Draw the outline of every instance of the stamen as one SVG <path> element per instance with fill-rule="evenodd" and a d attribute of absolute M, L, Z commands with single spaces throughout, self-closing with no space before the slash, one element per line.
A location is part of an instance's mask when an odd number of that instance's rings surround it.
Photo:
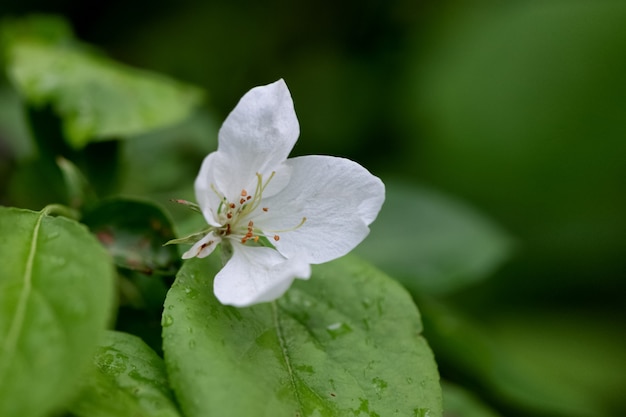
<path fill-rule="evenodd" d="M 293 231 L 298 229 L 299 228 L 306 222 L 307 218 L 305 217 L 303 217 L 300 223 L 296 226 L 292 228 L 280 230 L 273 230 L 269 232 L 276 233 L 280 233 Z"/>

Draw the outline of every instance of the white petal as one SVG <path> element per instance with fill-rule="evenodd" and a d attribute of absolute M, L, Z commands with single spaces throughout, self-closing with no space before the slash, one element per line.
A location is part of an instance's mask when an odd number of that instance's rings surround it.
<path fill-rule="evenodd" d="M 191 248 L 182 255 L 182 259 L 189 259 L 194 257 L 203 258 L 211 254 L 218 244 L 220 243 L 221 239 L 220 237 L 215 235 L 213 231 L 211 231 L 201 239 L 194 244 Z"/>
<path fill-rule="evenodd" d="M 384 200 L 384 186 L 382 182 L 357 163 L 347 159 L 325 156 L 306 156 L 286 160 L 292 169 L 290 183 L 278 194 L 262 202 L 263 206 L 269 208 L 265 216 L 261 216 L 255 220 L 255 225 L 271 236 L 273 230 L 293 229 L 306 217 L 304 224 L 292 231 L 276 232 L 280 239 L 274 243 L 278 250 L 288 258 L 297 258 L 306 263 L 322 263 L 345 255 L 363 240 L 369 232 L 368 225 L 376 218 Z"/>
<path fill-rule="evenodd" d="M 212 152 L 203 161 L 200 171 L 195 181 L 194 186 L 197 201 L 208 224 L 215 227 L 221 226 L 217 219 L 217 212 L 221 201 L 220 197 L 212 187 L 215 187 L 215 177 L 219 166 L 215 163 L 219 156 L 217 152 Z"/>
<path fill-rule="evenodd" d="M 282 295 L 289 287 L 295 278 L 308 279 L 311 273 L 309 265 L 304 263 L 291 261 L 286 259 L 276 251 L 270 248 L 262 247 L 251 247 L 233 243 L 233 255 L 222 270 L 215 276 L 214 287 L 215 295 L 221 303 L 241 307 L 274 300 Z"/>
<path fill-rule="evenodd" d="M 219 159 L 220 171 L 216 184 L 229 199 L 246 188 L 256 184 L 256 173 L 268 175 L 287 158 L 299 135 L 299 126 L 290 93 L 283 79 L 265 86 L 255 87 L 245 94 L 223 124 L 218 135 L 218 152 L 224 157 Z"/>

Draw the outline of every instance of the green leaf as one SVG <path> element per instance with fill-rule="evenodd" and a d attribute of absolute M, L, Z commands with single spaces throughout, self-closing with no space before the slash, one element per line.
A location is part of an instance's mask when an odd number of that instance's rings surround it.
<path fill-rule="evenodd" d="M 623 325 L 614 322 L 614 317 L 584 315 L 580 311 L 556 312 L 531 310 L 514 314 L 494 310 L 479 323 L 440 303 L 420 300 L 428 339 L 437 355 L 438 362 L 442 368 L 454 370 L 455 374 L 467 377 L 485 393 L 498 401 L 521 410 L 523 415 L 543 415 L 569 417 L 605 417 L 623 415 L 626 409 L 622 388 L 626 383 L 626 377 L 623 371 L 626 364 L 623 353 L 626 349 L 623 334 Z"/>
<path fill-rule="evenodd" d="M 490 376 L 490 383 L 502 396 L 523 406 L 536 415 L 538 410 L 550 415 L 573 417 L 605 417 L 626 415 L 626 403 L 623 388 L 626 384 L 626 355 L 626 344 L 623 321 L 614 315 L 603 312 L 582 312 L 577 309 L 540 310 L 535 308 L 530 310 L 514 312 L 498 312 L 482 323 L 508 366 L 498 366 Z"/>
<path fill-rule="evenodd" d="M 174 402 L 168 383 L 163 360 L 138 337 L 125 333 L 111 331 L 106 333 L 105 341 L 100 345 L 94 358 L 94 368 L 84 383 L 79 399 L 71 406 L 70 411 L 78 417 L 176 417 L 180 416 Z"/>
<path fill-rule="evenodd" d="M 460 202 L 425 188 L 391 183 L 387 183 L 385 204 L 377 219 L 371 226 L 371 233 L 365 241 L 357 247 L 356 252 L 396 278 L 413 293 L 443 294 L 456 290 L 485 278 L 509 256 L 513 242 L 504 232 L 491 222 Z"/>
<path fill-rule="evenodd" d="M 475 396 L 470 392 L 459 386 L 448 382 L 442 382 L 443 397 L 444 413 L 444 417 L 498 417 L 498 414 L 485 405 Z"/>
<path fill-rule="evenodd" d="M 26 417 L 44 415 L 62 405 L 74 391 L 76 381 L 88 362 L 107 321 L 112 307 L 114 270 L 110 258 L 96 239 L 82 226 L 67 218 L 47 216 L 45 211 L 38 213 L 25 210 L 0 207 L 0 263 L 2 270 L 0 277 L 0 415 Z"/>
<path fill-rule="evenodd" d="M 56 162 L 60 169 L 66 186 L 70 206 L 75 209 L 78 210 L 84 207 L 88 208 L 96 204 L 97 197 L 94 191 L 78 167 L 69 160 L 59 156 L 56 158 Z"/>
<path fill-rule="evenodd" d="M 86 214 L 82 220 L 92 230 L 113 256 L 116 264 L 121 267 L 149 274 L 155 273 L 174 275 L 180 264 L 180 258 L 177 248 L 173 246 L 163 246 L 166 242 L 175 238 L 170 219 L 160 207 L 149 202 L 119 198 L 104 201 L 95 208 Z"/>
<path fill-rule="evenodd" d="M 63 127 L 66 139 L 73 148 L 80 149 L 91 141 L 125 137 L 138 134 L 178 122 L 186 118 L 203 97 L 200 90 L 157 74 L 122 65 L 73 40 L 70 35 L 62 30 L 45 31 L 41 26 L 50 27 L 52 18 L 31 17 L 27 19 L 5 23 L 4 37 L 8 76 L 16 88 L 30 104 L 37 106 L 51 104 L 63 121 Z"/>
<path fill-rule="evenodd" d="M 320 416 L 441 416 L 441 395 L 437 370 L 431 351 L 420 333 L 422 329 L 419 314 L 409 295 L 397 283 L 369 265 L 353 257 L 346 257 L 324 265 L 314 266 L 311 280 L 296 282 L 284 297 L 275 302 L 242 309 L 221 305 L 213 295 L 212 277 L 219 269 L 219 253 L 202 260 L 194 259 L 185 263 L 167 297 L 163 316 L 165 360 L 172 386 L 186 416 Z"/>

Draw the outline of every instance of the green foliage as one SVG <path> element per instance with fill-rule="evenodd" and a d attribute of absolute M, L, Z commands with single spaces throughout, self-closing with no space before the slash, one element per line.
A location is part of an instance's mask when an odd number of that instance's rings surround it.
<path fill-rule="evenodd" d="M 85 214 L 82 220 L 91 230 L 112 255 L 115 262 L 118 267 L 134 270 L 147 274 L 153 274 L 174 275 L 180 264 L 180 256 L 176 247 L 163 245 L 168 241 L 175 238 L 170 219 L 159 207 L 151 203 L 143 201 L 118 198 L 104 201 Z"/>
<path fill-rule="evenodd" d="M 355 251 L 395 277 L 414 294 L 444 294 L 458 290 L 488 277 L 496 267 L 509 257 L 512 241 L 504 232 L 491 222 L 461 203 L 428 189 L 388 182 L 386 186 L 386 197 L 385 204 L 375 223 L 371 227 L 370 236 Z"/>
<path fill-rule="evenodd" d="M 97 241 L 84 227 L 69 219 L 49 217 L 49 208 L 39 213 L 11 208 L 0 208 L 0 249 L 2 270 L 0 284 L 0 416 L 41 416 L 59 407 L 73 394 L 78 378 L 85 368 L 110 315 L 113 302 L 113 280 L 114 272 L 110 258 Z"/>
<path fill-rule="evenodd" d="M 533 272 L 529 280 L 551 292 L 578 283 L 585 298 L 589 281 L 603 280 L 607 286 L 594 286 L 598 291 L 618 281 L 613 268 L 623 269 L 623 254 L 626 250 L 626 195 L 623 191 L 626 166 L 626 127 L 621 116 L 626 108 L 625 60 L 626 27 L 620 23 L 626 19 L 626 3 L 600 0 L 567 2 L 553 1 L 528 2 L 502 7 L 483 6 L 473 9 L 470 5 L 448 20 L 438 22 L 437 29 L 446 33 L 434 42 L 427 36 L 429 49 L 414 57 L 406 87 L 409 91 L 402 108 L 407 128 L 425 140 L 407 143 L 404 166 L 410 174 L 472 200 L 492 213 L 520 238 L 527 252 L 526 261 Z M 533 286 L 527 295 L 531 296 L 538 289 Z"/>
<path fill-rule="evenodd" d="M 70 408 L 71 412 L 79 417 L 179 417 L 168 383 L 163 360 L 143 342 L 138 337 L 125 333 L 109 331 L 97 350 L 93 360 L 94 368 L 84 377 L 83 385 L 78 398 Z"/>
<path fill-rule="evenodd" d="M 444 409 L 444 417 L 499 417 L 496 413 L 478 399 L 470 392 L 457 385 L 446 382 L 442 382 L 443 399 Z"/>
<path fill-rule="evenodd" d="M 4 23 L 4 51 L 9 78 L 25 99 L 34 106 L 51 105 L 62 120 L 65 139 L 74 149 L 82 149 L 89 141 L 128 137 L 177 122 L 188 116 L 191 109 L 196 106 L 201 98 L 199 90 L 154 73 L 131 68 L 115 62 L 76 42 L 71 36 L 70 30 L 60 21 L 50 18 L 31 17 L 30 19 Z"/>
<path fill-rule="evenodd" d="M 392 280 L 356 258 L 348 257 L 315 267 L 310 280 L 297 282 L 278 302 L 241 309 L 221 305 L 212 294 L 212 277 L 219 269 L 218 254 L 204 260 L 191 260 L 184 265 L 167 297 L 163 317 L 165 358 L 172 385 L 183 410 L 187 417 L 211 415 L 230 416 L 254 415 L 259 416 L 336 416 L 355 415 L 384 416 L 441 416 L 440 392 L 437 370 L 430 350 L 422 336 L 419 316 L 407 293 Z"/>
<path fill-rule="evenodd" d="M 211 94 L 211 109 L 194 110 L 200 96 L 198 90 L 158 75 L 120 65 L 76 38 L 64 18 L 40 16 L 2 21 L 0 63 L 9 79 L 0 78 L 0 204 L 38 209 L 52 203 L 68 204 L 106 242 L 108 226 L 116 231 L 114 251 L 119 306 L 114 327 L 142 338 L 153 350 L 129 334 L 110 332 L 100 338 L 111 303 L 112 262 L 86 229 L 69 220 L 21 210 L 0 208 L 0 416 L 194 415 L 194 392 L 200 407 L 246 407 L 258 398 L 261 405 L 245 415 L 261 414 L 264 406 L 294 404 L 294 391 L 310 404 L 351 409 L 340 416 L 393 415 L 396 409 L 379 408 L 392 402 L 402 407 L 438 403 L 432 359 L 417 332 L 420 327 L 414 305 L 383 276 L 353 258 L 317 267 L 310 281 L 300 282 L 278 303 L 240 310 L 219 306 L 212 297 L 211 276 L 219 268 L 213 259 L 189 262 L 183 268 L 162 315 L 166 292 L 180 264 L 176 251 L 159 247 L 166 239 L 148 219 L 169 219 L 157 206 L 135 200 L 140 197 L 169 207 L 183 236 L 207 227 L 202 217 L 167 201 L 173 198 L 193 200 L 193 181 L 203 157 L 216 147 L 217 125 L 246 89 L 283 77 L 290 83 L 303 134 L 295 153 L 335 154 L 358 160 L 386 181 L 388 194 L 384 208 L 357 253 L 405 285 L 419 306 L 427 337 L 444 380 L 442 408 L 445 417 L 539 416 L 544 417 L 614 417 L 626 415 L 623 311 L 625 234 L 624 149 L 626 10 L 620 1 L 440 2 L 434 8 L 419 2 L 338 3 L 327 9 L 310 0 L 293 5 L 274 0 L 259 5 L 251 0 L 230 3 L 184 2 L 168 5 L 140 0 L 127 9 L 110 2 L 94 10 L 65 2 L 45 6 L 64 11 L 82 38 L 131 63 L 204 85 Z M 388 369 L 344 371 L 395 342 L 401 322 L 415 330 L 414 346 L 426 359 L 382 358 Z M 394 288 L 384 295 L 389 303 L 399 300 L 397 321 L 357 304 L 359 293 Z M 25 260 L 34 241 L 40 266 L 25 306 L 17 310 Z M 425 388 L 394 385 L 394 371 L 433 376 Z M 387 338 L 373 347 L 379 328 L 365 332 L 363 318 L 388 324 Z M 326 390 L 325 373 L 342 373 L 342 392 Z M 35 4 L 8 0 L 1 7 L 21 14 Z M 166 339 L 169 374 L 160 360 L 162 333 L 181 337 Z M 283 345 L 292 359 L 294 380 L 287 377 Z M 23 311 L 23 333 L 11 329 L 17 311 Z M 128 209 L 132 222 L 107 198 L 130 195 L 116 206 Z M 98 343 L 91 372 L 82 373 Z M 274 325 L 274 312 L 281 326 L 282 346 Z M 323 386 L 317 398 L 306 387 Z M 30 240 L 38 221 L 40 240 Z M 98 264 L 107 277 L 97 282 Z"/>

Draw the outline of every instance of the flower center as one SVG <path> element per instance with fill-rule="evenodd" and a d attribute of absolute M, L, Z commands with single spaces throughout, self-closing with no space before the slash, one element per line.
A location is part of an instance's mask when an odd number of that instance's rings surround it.
<path fill-rule="evenodd" d="M 216 233 L 223 238 L 228 238 L 238 240 L 243 244 L 249 243 L 249 242 L 266 246 L 272 246 L 270 239 L 276 241 L 280 240 L 279 233 L 295 230 L 303 225 L 307 218 L 304 218 L 296 227 L 285 230 L 267 231 L 267 234 L 263 231 L 255 227 L 254 218 L 269 211 L 270 207 L 261 207 L 262 195 L 267 186 L 275 175 L 273 171 L 269 176 L 266 181 L 263 181 L 263 174 L 256 173 L 257 183 L 254 192 L 250 193 L 247 189 L 242 189 L 237 199 L 230 201 L 220 193 L 211 185 L 214 192 L 220 197 L 221 201 L 217 210 L 218 219 L 222 226 L 216 229 Z"/>

